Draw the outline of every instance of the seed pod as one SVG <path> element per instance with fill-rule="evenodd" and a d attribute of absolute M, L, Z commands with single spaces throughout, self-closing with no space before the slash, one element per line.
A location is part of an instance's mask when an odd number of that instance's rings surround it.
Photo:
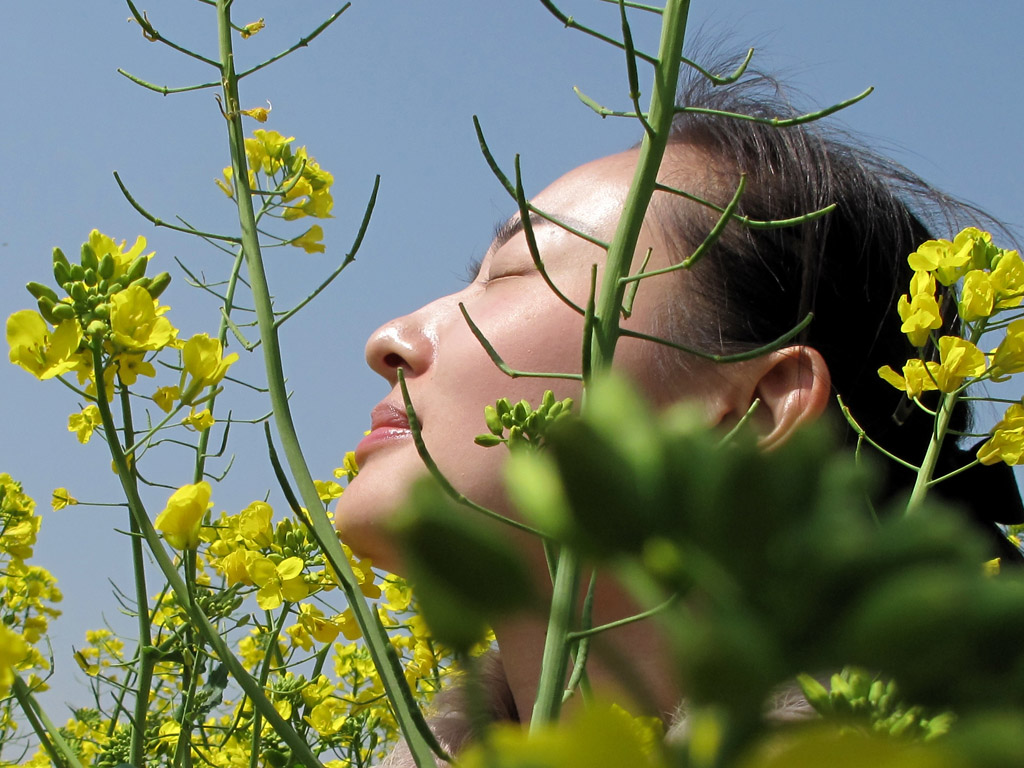
<path fill-rule="evenodd" d="M 72 319 L 76 316 L 75 309 L 70 305 L 64 302 L 55 304 L 51 312 L 53 317 L 59 322 Z"/>
<path fill-rule="evenodd" d="M 57 302 L 58 298 L 57 294 L 47 286 L 36 282 L 29 282 L 26 286 L 27 289 L 32 296 L 38 300 L 44 297 L 48 298 L 53 302 Z"/>
<path fill-rule="evenodd" d="M 145 255 L 139 255 L 131 264 L 126 271 L 125 276 L 128 283 L 132 282 L 137 279 L 145 275 L 148 259 Z"/>
<path fill-rule="evenodd" d="M 104 279 L 108 279 L 113 276 L 115 266 L 115 262 L 113 257 L 109 252 L 100 259 L 97 269 L 99 276 Z"/>
<path fill-rule="evenodd" d="M 46 321 L 55 326 L 59 321 L 53 316 L 53 310 L 56 303 L 46 296 L 42 296 L 37 299 L 37 304 L 40 313 Z"/>
<path fill-rule="evenodd" d="M 91 269 L 95 270 L 98 266 L 98 259 L 94 250 L 88 243 L 83 243 L 81 250 L 81 264 L 84 269 Z"/>
<path fill-rule="evenodd" d="M 167 272 L 162 272 L 153 277 L 147 289 L 153 299 L 158 299 L 169 284 L 171 280 L 171 275 Z"/>

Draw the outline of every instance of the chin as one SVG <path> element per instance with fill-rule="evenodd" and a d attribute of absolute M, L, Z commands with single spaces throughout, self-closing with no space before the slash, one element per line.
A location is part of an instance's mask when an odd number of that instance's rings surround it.
<path fill-rule="evenodd" d="M 335 507 L 335 526 L 342 542 L 350 548 L 357 557 L 370 559 L 373 567 L 395 573 L 401 573 L 400 561 L 390 530 L 390 524 L 405 498 L 408 486 L 391 477 L 391 482 L 383 485 L 376 484 L 368 471 L 365 476 L 361 474 L 351 481 Z"/>

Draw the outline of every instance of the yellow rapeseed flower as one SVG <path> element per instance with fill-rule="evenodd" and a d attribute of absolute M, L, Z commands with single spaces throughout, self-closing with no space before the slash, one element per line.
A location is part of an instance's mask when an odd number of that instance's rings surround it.
<path fill-rule="evenodd" d="M 901 331 L 907 335 L 912 345 L 919 348 L 924 346 L 929 337 L 930 331 L 940 328 L 942 324 L 939 305 L 935 297 L 935 279 L 929 272 L 917 271 L 911 281 L 910 294 L 901 296 L 898 302 L 897 309 L 902 321 Z"/>
<path fill-rule="evenodd" d="M 102 421 L 99 409 L 96 405 L 88 405 L 79 413 L 71 414 L 68 419 L 68 431 L 75 432 L 80 443 L 84 444 L 88 443 L 96 427 L 101 426 Z"/>
<path fill-rule="evenodd" d="M 183 419 L 182 423 L 198 432 L 203 432 L 212 427 L 215 421 L 209 408 L 204 409 L 198 412 L 193 408 L 188 416 Z"/>
<path fill-rule="evenodd" d="M 260 31 L 266 27 L 264 18 L 261 18 L 256 21 L 243 26 L 240 31 L 240 37 L 243 39 L 247 39 L 258 33 Z"/>
<path fill-rule="evenodd" d="M 42 381 L 71 371 L 79 364 L 77 351 L 82 338 L 81 328 L 75 318 L 60 322 L 51 332 L 42 316 L 33 310 L 21 310 L 9 316 L 6 326 L 6 336 L 10 349 L 9 358 L 11 362 L 21 367 Z"/>
<path fill-rule="evenodd" d="M 300 247 L 307 253 L 325 253 L 325 245 L 322 243 L 324 234 L 322 228 L 318 225 L 313 225 L 302 235 L 290 241 L 290 244 L 296 247 Z"/>
<path fill-rule="evenodd" d="M 992 354 L 991 369 L 991 377 L 993 381 L 1003 381 L 1010 375 L 1024 371 L 1024 319 L 1019 319 L 1012 322 L 1007 326 L 1006 335 Z"/>
<path fill-rule="evenodd" d="M 186 404 L 192 403 L 204 388 L 218 384 L 224 377 L 232 364 L 239 359 L 236 352 L 223 357 L 223 348 L 219 339 L 212 338 L 206 333 L 193 335 L 182 347 L 182 361 L 183 365 L 182 378 L 179 387 L 182 392 L 181 399 Z"/>
<path fill-rule="evenodd" d="M 53 490 L 52 495 L 51 507 L 55 511 L 78 504 L 78 500 L 74 498 L 66 488 L 61 487 Z"/>
<path fill-rule="evenodd" d="M 1002 420 L 996 424 L 989 439 L 978 449 L 977 456 L 982 464 L 990 465 L 1002 461 L 1010 466 L 1024 463 L 1024 405 L 1015 402 L 1008 407 Z"/>
<path fill-rule="evenodd" d="M 180 550 L 193 549 L 198 545 L 200 528 L 206 511 L 212 506 L 210 499 L 212 491 L 210 484 L 204 480 L 198 483 L 182 486 L 171 495 L 164 510 L 159 514 L 154 523 L 154 527 L 164 534 L 164 538 L 173 547 Z"/>
<path fill-rule="evenodd" d="M 138 351 L 145 350 L 158 350 L 173 343 L 178 331 L 162 314 L 163 308 L 158 309 L 156 303 L 147 291 L 140 286 L 134 285 L 116 293 L 111 299 L 110 323 L 114 342 L 122 349 Z"/>

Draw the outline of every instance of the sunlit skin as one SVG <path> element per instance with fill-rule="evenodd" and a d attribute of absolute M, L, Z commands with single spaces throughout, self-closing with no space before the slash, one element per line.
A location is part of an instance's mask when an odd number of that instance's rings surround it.
<path fill-rule="evenodd" d="M 410 436 L 396 374 L 402 367 L 430 454 L 452 484 L 472 500 L 504 515 L 514 515 L 500 481 L 506 449 L 475 446 L 472 438 L 486 431 L 482 409 L 501 397 L 538 403 L 545 389 L 553 389 L 557 398 L 580 396 L 579 382 L 563 379 L 509 378 L 494 365 L 459 313 L 460 302 L 500 355 L 514 370 L 579 372 L 583 318 L 552 293 L 533 264 L 523 232 L 506 237 L 500 233 L 484 257 L 477 278 L 465 288 L 382 326 L 370 336 L 366 349 L 367 364 L 386 379 L 392 390 L 373 412 L 372 431 L 356 450 L 361 472 L 338 503 L 336 521 L 344 541 L 379 567 L 402 572 L 387 525 L 415 479 L 426 472 Z M 726 421 L 744 413 L 772 371 L 776 390 L 815 385 L 815 370 L 801 348 L 751 362 L 712 370 L 711 364 L 696 367 L 707 372 L 682 381 L 666 382 L 661 352 L 648 343 L 623 338 L 616 352 L 615 367 L 627 373 L 655 405 L 683 397 L 702 403 L 711 423 Z M 592 161 L 561 177 L 532 200 L 538 208 L 599 240 L 612 239 L 637 162 L 632 151 Z M 534 225 L 538 247 L 551 280 L 576 304 L 584 306 L 590 289 L 591 264 L 603 264 L 604 249 L 541 219 Z M 528 716 L 535 689 L 545 628 L 540 617 L 522 616 L 494 628 L 518 711 Z M 646 621 L 618 630 L 606 639 L 633 667 L 652 697 L 643 706 L 662 713 L 671 711 L 680 695 L 666 667 L 657 635 Z M 659 330 L 656 318 L 667 302 L 679 301 L 686 276 L 675 273 L 642 281 L 627 327 L 653 334 Z M 593 621 L 598 624 L 628 616 L 637 609 L 609 582 L 600 585 Z M 679 256 L 665 241 L 662 227 L 645 223 L 635 253 L 653 251 L 648 270 L 667 266 Z M 786 429 L 804 413 L 782 398 L 766 411 L 764 432 L 769 443 L 784 420 Z M 540 544 L 521 534 L 539 580 L 547 579 Z M 598 683 L 611 677 L 598 657 L 587 670 Z M 817 377 L 817 390 L 828 389 L 826 371 Z"/>

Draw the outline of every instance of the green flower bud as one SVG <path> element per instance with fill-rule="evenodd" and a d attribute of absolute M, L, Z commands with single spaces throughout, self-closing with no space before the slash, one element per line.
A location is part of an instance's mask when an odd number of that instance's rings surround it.
<path fill-rule="evenodd" d="M 500 444 L 504 442 L 504 440 L 500 435 L 490 434 L 483 434 L 475 436 L 474 443 L 483 447 L 492 447 Z"/>
<path fill-rule="evenodd" d="M 61 302 L 54 305 L 53 309 L 51 311 L 53 317 L 59 322 L 71 319 L 76 316 L 75 309 L 69 304 Z"/>
<path fill-rule="evenodd" d="M 98 281 L 98 277 L 95 269 L 91 268 L 86 268 L 84 276 L 84 280 L 87 286 L 95 286 Z"/>
<path fill-rule="evenodd" d="M 115 262 L 113 256 L 107 252 L 99 262 L 97 269 L 99 276 L 104 279 L 109 279 L 113 275 L 115 267 Z"/>
<path fill-rule="evenodd" d="M 148 259 L 145 255 L 139 255 L 131 264 L 125 274 L 128 284 L 139 278 L 145 275 Z"/>
<path fill-rule="evenodd" d="M 42 296 L 37 299 L 37 304 L 40 313 L 46 321 L 55 326 L 59 322 L 52 313 L 56 303 L 47 296 Z"/>
<path fill-rule="evenodd" d="M 171 275 L 167 272 L 161 272 L 154 277 L 147 288 L 148 291 L 154 300 L 158 299 L 169 284 L 171 280 Z"/>
<path fill-rule="evenodd" d="M 84 280 L 85 274 L 85 269 L 79 264 L 72 264 L 69 269 L 71 282 L 80 282 Z"/>
<path fill-rule="evenodd" d="M 61 262 L 55 261 L 53 268 L 53 273 L 56 283 L 61 286 L 71 281 L 69 266 Z"/>
<path fill-rule="evenodd" d="M 89 295 L 84 283 L 80 282 L 76 282 L 72 284 L 70 293 L 75 302 L 80 304 L 85 305 Z"/>
<path fill-rule="evenodd" d="M 485 421 L 489 430 L 493 435 L 500 436 L 503 432 L 503 425 L 495 407 L 489 405 L 484 408 Z"/>
<path fill-rule="evenodd" d="M 98 266 L 98 259 L 92 247 L 87 243 L 83 243 L 81 250 L 81 264 L 84 269 L 91 269 L 95 270 Z"/>
<path fill-rule="evenodd" d="M 105 335 L 108 326 L 102 320 L 96 319 L 88 324 L 86 330 L 86 334 L 93 337 L 99 337 Z"/>
<path fill-rule="evenodd" d="M 60 264 L 66 269 L 70 267 L 70 263 L 60 248 L 54 246 L 52 254 L 54 267 Z"/>
<path fill-rule="evenodd" d="M 109 303 L 100 303 L 92 310 L 96 317 L 105 320 L 109 319 L 111 307 Z"/>
<path fill-rule="evenodd" d="M 36 282 L 30 282 L 25 286 L 29 292 L 34 298 L 39 299 L 46 297 L 53 302 L 57 302 L 58 298 L 57 294 L 47 286 Z"/>
<path fill-rule="evenodd" d="M 526 419 L 527 415 L 530 411 L 530 406 L 528 402 L 524 400 L 522 400 L 513 407 L 512 414 L 516 422 L 521 423 Z"/>
<path fill-rule="evenodd" d="M 511 412 L 511 406 L 510 401 L 506 398 L 502 398 L 496 402 L 496 409 L 498 414 L 504 422 L 504 417 Z"/>

